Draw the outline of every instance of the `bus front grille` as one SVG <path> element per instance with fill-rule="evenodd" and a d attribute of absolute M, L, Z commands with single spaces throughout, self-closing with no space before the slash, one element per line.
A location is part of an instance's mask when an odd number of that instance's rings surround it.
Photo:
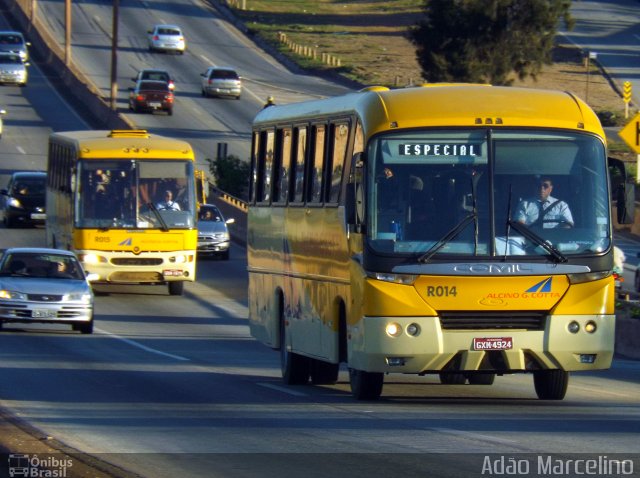
<path fill-rule="evenodd" d="M 111 259 L 111 263 L 115 265 L 124 266 L 155 266 L 160 265 L 164 262 L 162 258 L 152 258 L 134 257 L 129 258 L 115 258 Z"/>
<path fill-rule="evenodd" d="M 490 312 L 481 313 L 477 312 L 456 311 L 454 312 L 440 312 L 440 321 L 442 329 L 449 330 L 492 329 L 514 329 L 537 330 L 544 330 L 547 312 L 541 311 L 530 311 Z"/>

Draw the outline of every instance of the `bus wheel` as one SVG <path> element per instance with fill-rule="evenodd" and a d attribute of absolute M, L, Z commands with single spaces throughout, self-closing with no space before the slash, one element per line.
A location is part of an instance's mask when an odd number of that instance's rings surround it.
<path fill-rule="evenodd" d="M 183 281 L 176 281 L 174 282 L 169 282 L 168 285 L 168 290 L 170 295 L 183 295 L 184 283 Z"/>
<path fill-rule="evenodd" d="M 284 383 L 288 385 L 303 385 L 308 382 L 310 374 L 310 359 L 304 356 L 288 351 L 286 346 L 285 327 L 282 322 L 280 332 L 281 336 L 280 345 L 281 369 L 283 380 Z"/>
<path fill-rule="evenodd" d="M 495 373 L 470 373 L 466 375 L 466 377 L 471 385 L 493 385 L 495 378 Z"/>
<path fill-rule="evenodd" d="M 439 373 L 440 383 L 447 385 L 462 385 L 466 383 L 466 376 L 461 373 Z"/>
<path fill-rule="evenodd" d="M 339 363 L 336 364 L 330 363 L 315 359 L 310 359 L 310 367 L 311 383 L 318 385 L 331 385 L 337 383 L 339 372 Z"/>
<path fill-rule="evenodd" d="M 350 386 L 351 384 L 352 395 L 358 400 L 378 400 L 382 392 L 384 377 L 383 373 L 369 372 L 349 368 Z"/>
<path fill-rule="evenodd" d="M 565 396 L 567 390 L 569 379 L 569 373 L 562 370 L 539 370 L 533 372 L 534 385 L 536 393 L 539 399 L 546 400 L 562 400 Z"/>

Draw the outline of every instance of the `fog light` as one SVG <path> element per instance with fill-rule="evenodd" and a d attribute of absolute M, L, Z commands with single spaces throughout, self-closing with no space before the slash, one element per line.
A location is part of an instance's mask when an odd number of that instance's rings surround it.
<path fill-rule="evenodd" d="M 401 332 L 401 328 L 399 324 L 395 323 L 391 323 L 386 326 L 386 333 L 391 336 L 395 337 L 399 336 Z"/>
<path fill-rule="evenodd" d="M 387 356 L 386 361 L 389 366 L 401 366 L 405 365 L 405 361 L 406 361 L 404 357 L 388 357 Z"/>
<path fill-rule="evenodd" d="M 591 321 L 589 321 L 585 326 L 585 331 L 589 333 L 593 333 L 596 331 L 597 327 L 595 322 Z"/>
<path fill-rule="evenodd" d="M 594 363 L 596 358 L 596 354 L 580 354 L 579 359 L 580 359 L 580 363 L 592 364 Z"/>
<path fill-rule="evenodd" d="M 569 332 L 575 334 L 579 332 L 580 327 L 578 323 L 579 322 L 573 321 L 568 324 L 568 328 Z"/>
<path fill-rule="evenodd" d="M 409 325 L 406 330 L 408 335 L 412 336 L 416 336 L 419 334 L 420 330 L 420 328 L 418 324 L 413 323 Z"/>

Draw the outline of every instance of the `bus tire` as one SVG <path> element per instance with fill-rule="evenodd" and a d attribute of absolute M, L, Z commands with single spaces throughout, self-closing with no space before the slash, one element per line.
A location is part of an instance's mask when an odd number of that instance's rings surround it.
<path fill-rule="evenodd" d="M 441 384 L 448 385 L 462 385 L 466 383 L 467 378 L 464 374 L 460 373 L 440 373 L 439 376 Z"/>
<path fill-rule="evenodd" d="M 358 400 L 378 400 L 382 392 L 384 379 L 383 373 L 373 372 L 367 372 L 350 368 L 349 369 L 349 373 L 352 395 Z"/>
<path fill-rule="evenodd" d="M 337 382 L 339 373 L 339 363 L 335 364 L 316 359 L 310 359 L 310 375 L 312 384 L 317 385 L 332 385 Z"/>
<path fill-rule="evenodd" d="M 569 379 L 569 372 L 561 370 L 539 370 L 533 372 L 534 388 L 539 399 L 544 400 L 562 400 L 565 396 L 567 390 Z"/>
<path fill-rule="evenodd" d="M 289 385 L 303 385 L 308 383 L 310 374 L 310 359 L 304 356 L 288 351 L 286 344 L 286 330 L 283 322 L 281 320 L 280 333 L 281 337 L 280 344 L 281 371 L 284 384 Z"/>
<path fill-rule="evenodd" d="M 168 290 L 170 295 L 181 295 L 183 294 L 184 286 L 184 282 L 182 281 L 176 281 L 172 282 L 168 282 Z"/>
<path fill-rule="evenodd" d="M 485 373 L 478 372 L 466 374 L 466 378 L 469 380 L 469 384 L 476 385 L 493 385 L 496 375 L 495 373 Z"/>

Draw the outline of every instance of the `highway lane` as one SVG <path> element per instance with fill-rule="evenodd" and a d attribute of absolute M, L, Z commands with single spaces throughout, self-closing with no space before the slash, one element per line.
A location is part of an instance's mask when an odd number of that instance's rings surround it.
<path fill-rule="evenodd" d="M 584 50 L 595 53 L 599 62 L 622 91 L 622 86 L 625 81 L 630 81 L 633 87 L 632 96 L 636 109 L 640 103 L 640 18 L 638 14 L 638 0 L 611 0 L 607 1 L 583 0 L 578 2 L 572 2 L 571 13 L 576 21 L 575 27 L 571 32 L 563 31 L 563 35 Z"/>
<path fill-rule="evenodd" d="M 118 63 L 118 106 L 134 124 L 157 133 L 183 138 L 191 142 L 198 154 L 198 163 L 206 165 L 205 159 L 215 157 L 218 142 L 228 143 L 228 152 L 244 159 L 249 159 L 251 121 L 270 94 L 275 96 L 277 102 L 283 103 L 344 93 L 347 88 L 304 74 L 292 73 L 262 51 L 205 2 L 183 0 L 174 2 L 121 2 L 120 9 Z M 110 81 L 112 16 L 111 4 L 93 2 L 74 2 L 72 10 L 72 58 L 97 86 L 106 98 L 110 98 L 111 87 Z M 131 79 L 139 69 L 152 67 L 167 69 L 176 77 L 176 101 L 174 115 L 170 117 L 163 114 L 133 114 L 128 112 L 128 88 L 133 86 Z M 240 100 L 201 97 L 200 76 L 210 65 L 233 66 L 244 79 L 244 93 Z M 147 31 L 155 24 L 164 22 L 180 25 L 184 30 L 188 48 L 184 55 L 149 53 L 147 42 Z M 60 44 L 64 45 L 64 4 L 56 1 L 38 1 L 38 13 Z"/>

